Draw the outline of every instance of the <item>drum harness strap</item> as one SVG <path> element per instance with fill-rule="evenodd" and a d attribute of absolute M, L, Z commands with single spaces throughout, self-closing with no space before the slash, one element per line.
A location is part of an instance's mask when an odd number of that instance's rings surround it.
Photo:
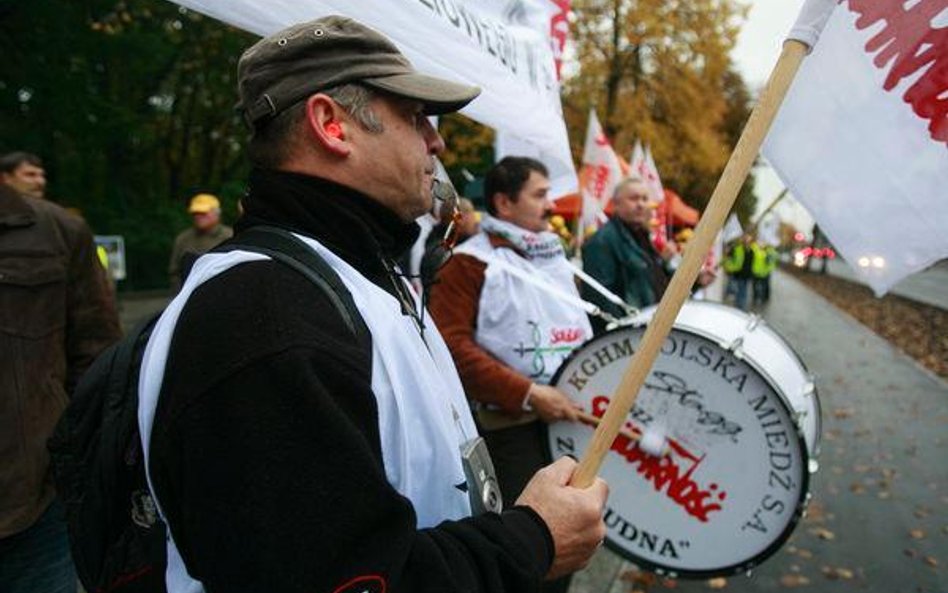
<path fill-rule="evenodd" d="M 601 309 L 596 305 L 556 287 L 540 277 L 536 272 L 528 272 L 500 259 L 484 254 L 476 254 L 477 258 L 506 272 L 538 288 L 565 303 L 578 308 L 589 314 L 600 318 L 611 324 L 619 324 L 619 319 Z M 568 263 L 577 277 L 611 302 L 622 308 L 628 316 L 633 316 L 639 313 L 637 309 L 629 305 L 573 263 Z"/>

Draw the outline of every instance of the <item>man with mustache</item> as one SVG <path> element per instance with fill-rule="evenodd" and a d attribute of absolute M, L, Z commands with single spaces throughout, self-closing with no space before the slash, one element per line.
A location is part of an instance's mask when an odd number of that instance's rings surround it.
<path fill-rule="evenodd" d="M 468 398 L 476 402 L 476 417 L 497 471 L 499 484 L 505 500 L 516 500 L 535 471 L 550 461 L 544 438 L 543 423 L 577 420 L 576 407 L 565 394 L 548 384 L 556 370 L 571 351 L 593 335 L 586 313 L 574 306 L 560 301 L 527 277 L 578 297 L 574 276 L 558 236 L 549 231 L 549 218 L 552 212 L 549 197 L 550 184 L 546 167 L 532 158 L 506 157 L 495 165 L 484 178 L 488 215 L 482 220 L 480 232 L 455 250 L 453 256 L 441 269 L 431 292 L 431 311 L 452 353 Z M 568 578 L 547 585 L 543 591 L 566 591 Z"/>

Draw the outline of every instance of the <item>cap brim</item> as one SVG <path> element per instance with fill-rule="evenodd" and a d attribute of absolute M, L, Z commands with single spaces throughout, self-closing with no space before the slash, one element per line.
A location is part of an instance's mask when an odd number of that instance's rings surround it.
<path fill-rule="evenodd" d="M 426 115 L 439 115 L 458 111 L 467 105 L 477 97 L 481 91 L 479 87 L 460 84 L 419 73 L 409 73 L 390 76 L 364 79 L 359 82 L 383 91 L 399 96 L 420 101 L 424 104 Z"/>

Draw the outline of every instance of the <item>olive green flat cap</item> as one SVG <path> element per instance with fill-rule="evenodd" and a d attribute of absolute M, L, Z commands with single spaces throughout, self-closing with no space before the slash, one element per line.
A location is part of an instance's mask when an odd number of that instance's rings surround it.
<path fill-rule="evenodd" d="M 244 52 L 238 63 L 238 88 L 240 101 L 237 107 L 250 127 L 259 126 L 292 105 L 317 92 L 350 83 L 358 83 L 399 96 L 420 101 L 430 116 L 458 111 L 480 94 L 479 87 L 460 84 L 420 73 L 387 37 L 349 17 L 329 16 L 287 28 L 259 41 Z"/>

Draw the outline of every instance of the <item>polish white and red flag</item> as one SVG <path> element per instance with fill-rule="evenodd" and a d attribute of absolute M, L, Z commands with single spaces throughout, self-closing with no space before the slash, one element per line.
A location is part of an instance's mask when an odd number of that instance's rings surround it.
<path fill-rule="evenodd" d="M 664 198 L 664 190 L 658 170 L 648 146 L 644 147 L 639 140 L 635 142 L 630 161 L 630 175 L 640 177 L 647 187 L 651 201 L 656 205 L 655 222 L 652 234 L 652 240 L 655 246 L 660 252 L 668 242 L 668 221 L 669 215 Z"/>
<path fill-rule="evenodd" d="M 808 0 L 792 35 L 814 48 L 800 69 L 765 142 L 762 152 L 795 197 L 809 210 L 839 252 L 879 296 L 905 277 L 948 256 L 948 25 L 948 0 L 854 0 L 828 1 Z"/>
<path fill-rule="evenodd" d="M 580 236 L 584 236 L 588 230 L 598 228 L 605 218 L 604 211 L 622 174 L 619 159 L 604 132 L 594 110 L 591 109 L 585 142 L 582 167 L 580 174 L 581 194 L 582 198 L 581 231 Z"/>

